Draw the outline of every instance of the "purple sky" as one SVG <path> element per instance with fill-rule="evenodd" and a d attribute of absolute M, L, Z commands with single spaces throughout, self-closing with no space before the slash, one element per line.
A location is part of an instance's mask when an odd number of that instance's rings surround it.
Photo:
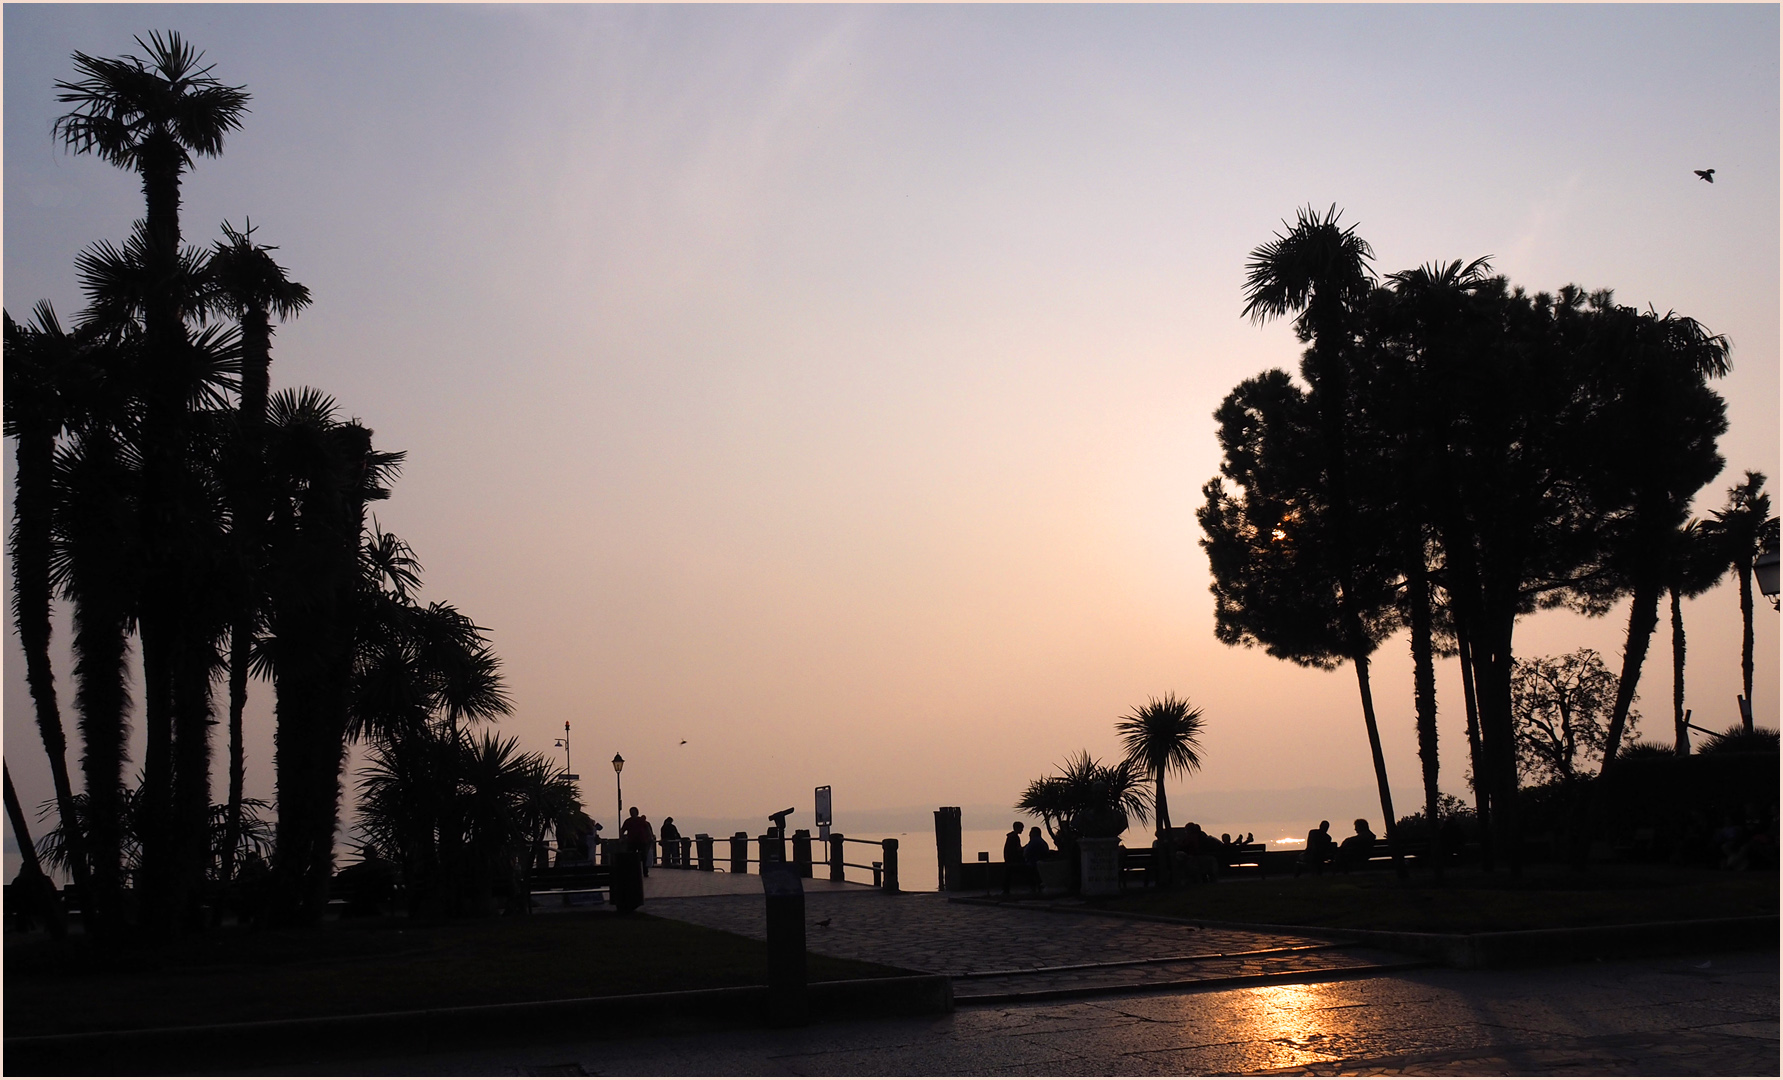
<path fill-rule="evenodd" d="M 1323 785 L 1362 793 L 1323 816 L 1370 815 L 1371 770 L 1351 673 L 1315 673 L 1216 643 L 1194 509 L 1219 460 L 1210 413 L 1240 379 L 1297 360 L 1288 326 L 1253 327 L 1239 316 L 1243 259 L 1302 204 L 1340 205 L 1376 248 L 1380 271 L 1482 254 L 1532 291 L 1572 282 L 1696 317 L 1734 342 L 1725 474 L 1702 494 L 1706 511 L 1748 467 L 1778 474 L 1778 13 L 1775 6 L 1016 7 L 7 6 L 5 10 L 5 305 L 19 315 L 40 297 L 79 310 L 71 259 L 86 243 L 122 236 L 142 209 L 132 177 L 55 146 L 53 79 L 72 77 L 71 51 L 118 56 L 150 28 L 178 28 L 255 98 L 245 129 L 187 179 L 183 224 L 195 243 L 248 216 L 317 302 L 275 339 L 274 386 L 318 385 L 410 459 L 380 522 L 412 542 L 426 566 L 426 598 L 451 600 L 492 630 L 519 709 L 503 726 L 542 751 L 569 721 L 593 808 L 609 807 L 605 760 L 622 751 L 629 800 L 684 824 L 808 805 L 813 784 L 833 784 L 839 821 L 856 808 L 1010 804 L 1024 784 L 1080 748 L 1112 757 L 1114 719 L 1172 690 L 1207 709 L 1204 772 L 1172 787 L 1173 816 L 1195 816 L 1206 793 Z M 1704 727 L 1726 727 L 1739 689 L 1737 599 L 1730 585 L 1688 604 L 1690 703 Z M 1404 637 L 1380 650 L 1376 693 L 1397 802 L 1410 811 L 1419 791 Z M 28 803 L 50 793 L 13 636 L 4 666 L 7 757 Z M 1522 624 L 1519 652 L 1619 651 L 1626 604 L 1601 621 L 1549 613 Z M 1444 791 L 1466 794 L 1459 680 L 1451 662 L 1439 675 Z M 1777 616 L 1759 607 L 1757 718 L 1777 724 Z M 1659 639 L 1641 692 L 1645 735 L 1669 735 L 1669 648 Z M 269 689 L 255 687 L 249 794 L 272 797 Z"/>

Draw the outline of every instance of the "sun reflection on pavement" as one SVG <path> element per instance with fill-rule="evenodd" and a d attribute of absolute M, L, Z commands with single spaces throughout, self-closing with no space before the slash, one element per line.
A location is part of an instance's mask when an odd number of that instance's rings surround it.
<path fill-rule="evenodd" d="M 1340 1031 L 1332 1022 L 1331 1009 L 1351 1004 L 1338 986 L 1331 984 L 1293 984 L 1248 988 L 1243 991 L 1242 1004 L 1233 1010 L 1228 1023 L 1232 1038 L 1259 1046 L 1272 1044 L 1278 1049 L 1272 1062 L 1257 1065 L 1267 1068 L 1279 1068 L 1332 1057 L 1342 1040 Z"/>

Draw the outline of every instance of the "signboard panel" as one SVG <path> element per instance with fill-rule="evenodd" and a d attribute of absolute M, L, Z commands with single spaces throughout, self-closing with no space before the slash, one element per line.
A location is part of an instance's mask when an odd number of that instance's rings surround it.
<path fill-rule="evenodd" d="M 832 808 L 831 797 L 831 788 L 828 784 L 815 788 L 816 824 L 820 827 L 826 827 L 832 824 L 831 812 Z"/>

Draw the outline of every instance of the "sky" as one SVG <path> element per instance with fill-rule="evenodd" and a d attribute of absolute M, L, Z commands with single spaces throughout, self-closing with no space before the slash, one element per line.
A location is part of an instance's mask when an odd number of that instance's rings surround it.
<path fill-rule="evenodd" d="M 1201 772 L 1170 784 L 1173 818 L 1379 816 L 1353 673 L 1312 671 L 1217 642 L 1195 511 L 1220 459 L 1211 412 L 1240 380 L 1298 360 L 1290 327 L 1241 318 L 1243 261 L 1303 205 L 1338 206 L 1376 250 L 1379 272 L 1485 255 L 1517 285 L 1613 288 L 1620 302 L 1689 314 L 1733 341 L 1725 472 L 1698 499 L 1704 513 L 1749 469 L 1778 475 L 1779 29 L 1776 6 L 200 6 L 7 5 L 4 10 L 4 303 L 17 316 L 45 298 L 68 316 L 82 307 L 72 260 L 85 245 L 125 236 L 142 205 L 132 176 L 56 145 L 53 81 L 74 77 L 69 54 L 124 55 L 149 29 L 178 29 L 254 99 L 244 128 L 186 177 L 182 225 L 193 244 L 249 219 L 315 303 L 275 337 L 273 386 L 319 386 L 408 459 L 378 522 L 411 542 L 426 568 L 424 599 L 452 601 L 490 631 L 517 708 L 500 728 L 542 752 L 572 724 L 572 761 L 597 818 L 613 807 L 609 759 L 624 754 L 624 799 L 691 832 L 794 805 L 806 827 L 814 785 L 833 786 L 838 828 L 887 808 L 982 807 L 992 827 L 1025 785 L 1080 749 L 1117 758 L 1115 720 L 1172 691 L 1205 709 Z M 1689 705 L 1704 728 L 1737 722 L 1740 618 L 1730 583 L 1686 605 Z M 1377 653 L 1375 694 L 1397 810 L 1420 801 L 1407 641 L 1401 634 Z M 13 634 L 3 664 L 6 757 L 27 804 L 51 794 Z M 1621 652 L 1626 603 L 1601 620 L 1548 612 L 1520 624 L 1518 653 Z M 1443 790 L 1466 797 L 1464 716 L 1454 662 L 1438 672 Z M 273 797 L 270 688 L 256 683 L 250 705 L 248 794 Z M 1641 685 L 1642 734 L 1669 738 L 1669 645 L 1658 637 Z M 1758 603 L 1756 718 L 1777 725 L 1777 615 Z"/>

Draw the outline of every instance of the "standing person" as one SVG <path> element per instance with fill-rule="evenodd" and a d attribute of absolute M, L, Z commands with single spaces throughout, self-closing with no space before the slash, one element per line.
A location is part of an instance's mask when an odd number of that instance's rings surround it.
<path fill-rule="evenodd" d="M 1003 895 L 1009 895 L 1012 885 L 1018 876 L 1025 876 L 1026 865 L 1023 849 L 1023 825 L 1019 820 L 1012 824 L 1012 831 L 1007 834 L 1003 850 L 1003 859 L 1005 866 L 1003 889 Z"/>
<path fill-rule="evenodd" d="M 665 866 L 680 866 L 680 834 L 671 815 L 665 818 L 661 833 L 661 839 L 663 847 L 663 862 Z"/>
<path fill-rule="evenodd" d="M 1048 856 L 1051 850 L 1043 838 L 1039 827 L 1030 827 L 1028 843 L 1023 848 L 1024 860 L 1032 890 L 1037 896 L 1043 891 L 1043 887 L 1039 869 L 1039 862 Z"/>
<path fill-rule="evenodd" d="M 629 807 L 629 816 L 621 827 L 620 839 L 630 845 L 632 851 L 638 855 L 644 876 L 648 876 L 650 861 L 650 848 L 654 837 L 647 818 L 640 814 L 637 807 Z"/>

